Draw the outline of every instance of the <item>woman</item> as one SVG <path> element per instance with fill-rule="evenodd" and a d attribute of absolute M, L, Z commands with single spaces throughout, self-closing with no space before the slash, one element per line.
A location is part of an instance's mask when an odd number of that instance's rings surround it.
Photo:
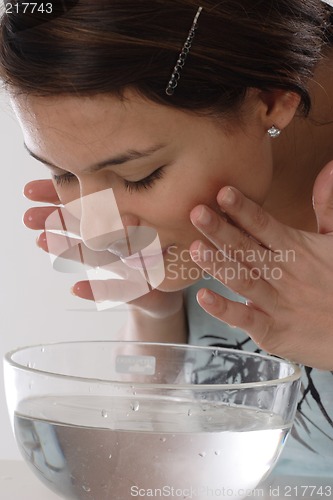
<path fill-rule="evenodd" d="M 54 180 L 28 183 L 25 193 L 32 200 L 68 206 L 79 198 L 82 204 L 80 235 L 88 251 L 108 251 L 120 258 L 129 267 L 134 264 L 109 234 L 101 229 L 111 215 L 100 202 L 91 217 L 90 196 L 112 189 L 124 227 L 147 227 L 157 232 L 162 250 L 165 276 L 157 288 L 132 300 L 126 338 L 210 344 L 265 351 L 305 364 L 303 397 L 299 405 L 298 424 L 278 467 L 281 473 L 330 475 L 333 465 L 332 426 L 333 403 L 331 393 L 333 362 L 333 268 L 332 264 L 333 196 L 333 65 L 331 8 L 321 0 L 203 1 L 199 4 L 193 0 L 141 2 L 84 0 L 47 20 L 47 13 L 10 12 L 2 17 L 0 72 L 23 132 L 27 151 L 50 168 Z M 92 289 L 88 281 L 77 283 L 72 290 L 79 297 L 101 301 L 123 299 L 123 292 L 111 280 Z M 29 209 L 24 219 L 32 229 L 44 229 L 46 220 L 54 210 L 53 206 Z M 92 238 L 91 223 L 99 226 L 98 232 L 111 238 Z M 48 243 L 43 232 L 38 245 L 48 251 Z"/>

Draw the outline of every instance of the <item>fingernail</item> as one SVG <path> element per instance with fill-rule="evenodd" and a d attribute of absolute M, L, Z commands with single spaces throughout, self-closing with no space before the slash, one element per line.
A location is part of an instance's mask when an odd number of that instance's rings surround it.
<path fill-rule="evenodd" d="M 212 260 L 211 250 L 205 245 L 201 242 L 200 242 L 197 249 L 199 254 L 199 259 L 204 262 L 209 261 L 207 260 Z"/>
<path fill-rule="evenodd" d="M 215 301 L 215 296 L 210 291 L 206 290 L 205 290 L 201 298 L 204 303 L 208 305 L 212 305 Z"/>
<path fill-rule="evenodd" d="M 26 225 L 32 222 L 33 222 L 34 219 L 32 215 L 32 211 L 30 209 L 23 214 L 22 220 L 24 225 Z"/>
<path fill-rule="evenodd" d="M 27 197 L 32 195 L 34 191 L 33 190 L 32 188 L 27 189 L 25 185 L 22 191 L 24 196 Z"/>
<path fill-rule="evenodd" d="M 232 188 L 228 187 L 227 190 L 224 191 L 223 195 L 219 197 L 219 202 L 220 202 L 227 205 L 232 205 L 235 201 L 236 198 L 234 190 Z"/>
<path fill-rule="evenodd" d="M 41 247 L 41 244 L 47 244 L 47 239 L 45 233 L 41 233 L 36 239 L 36 245 L 39 247 Z"/>
<path fill-rule="evenodd" d="M 70 289 L 70 293 L 74 296 L 80 298 L 87 298 L 85 293 L 84 287 L 81 287 L 81 285 L 79 281 L 78 283 L 74 284 Z"/>
<path fill-rule="evenodd" d="M 210 224 L 212 219 L 211 215 L 208 210 L 204 207 L 197 207 L 192 214 L 193 219 L 195 219 L 195 222 L 200 224 L 201 225 L 205 226 Z"/>
<path fill-rule="evenodd" d="M 71 292 L 74 296 L 99 303 L 108 300 L 108 290 L 103 280 L 92 282 L 81 281 L 77 283 L 72 287 Z"/>

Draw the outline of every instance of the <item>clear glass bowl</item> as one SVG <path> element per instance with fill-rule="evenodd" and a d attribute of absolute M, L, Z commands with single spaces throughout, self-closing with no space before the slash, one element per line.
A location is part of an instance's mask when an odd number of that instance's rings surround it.
<path fill-rule="evenodd" d="M 67 499 L 111 500 L 127 500 L 133 497 L 150 498 L 171 497 L 205 499 L 213 497 L 244 498 L 270 472 L 277 460 L 291 428 L 296 410 L 300 380 L 300 367 L 282 359 L 236 350 L 185 345 L 112 341 L 80 341 L 25 347 L 8 353 L 5 357 L 5 384 L 8 407 L 16 440 L 23 457 L 38 477 L 52 490 Z"/>

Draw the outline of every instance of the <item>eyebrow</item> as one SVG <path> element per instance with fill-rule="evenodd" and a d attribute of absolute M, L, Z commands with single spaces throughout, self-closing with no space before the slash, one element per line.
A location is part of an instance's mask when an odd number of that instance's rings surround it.
<path fill-rule="evenodd" d="M 131 161 L 137 160 L 142 158 L 146 158 L 165 147 L 166 147 L 166 144 L 162 143 L 141 151 L 131 149 L 125 152 L 111 158 L 102 161 L 92 165 L 86 168 L 82 173 L 90 173 L 98 171 L 108 166 L 115 166 L 127 163 Z M 39 156 L 33 152 L 29 149 L 25 142 L 23 144 L 25 148 L 32 157 L 38 161 L 50 167 L 57 168 L 63 170 L 63 168 L 56 165 Z"/>

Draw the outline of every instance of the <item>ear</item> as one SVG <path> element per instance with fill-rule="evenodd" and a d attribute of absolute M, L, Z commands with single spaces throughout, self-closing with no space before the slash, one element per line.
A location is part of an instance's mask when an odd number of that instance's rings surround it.
<path fill-rule="evenodd" d="M 294 92 L 281 90 L 261 91 L 260 89 L 257 96 L 260 105 L 259 108 L 264 125 L 267 129 L 274 125 L 282 130 L 293 120 L 301 101 L 301 97 Z"/>

